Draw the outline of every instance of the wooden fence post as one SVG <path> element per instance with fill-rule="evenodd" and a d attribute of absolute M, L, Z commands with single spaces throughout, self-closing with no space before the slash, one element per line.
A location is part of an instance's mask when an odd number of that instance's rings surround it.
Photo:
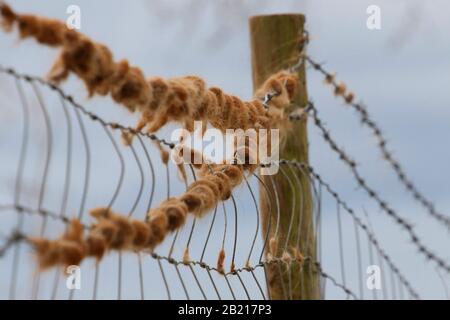
<path fill-rule="evenodd" d="M 276 189 L 280 206 L 280 215 L 279 232 L 275 235 L 277 215 L 274 204 L 270 213 L 266 190 L 260 185 L 260 201 L 263 238 L 267 230 L 268 223 L 271 218 L 270 238 L 276 238 L 275 256 L 279 258 L 290 256 L 294 259 L 296 250 L 306 257 L 311 257 L 312 261 L 302 263 L 288 259 L 284 262 L 279 260 L 266 266 L 267 283 L 270 299 L 320 299 L 319 278 L 312 262 L 316 261 L 316 238 L 313 220 L 313 210 L 310 184 L 306 174 L 287 166 L 281 166 L 277 175 L 261 177 L 274 198 Z M 281 14 L 277 15 L 254 16 L 250 18 L 250 28 L 252 59 L 253 86 L 255 91 L 272 74 L 295 64 L 299 59 L 301 40 L 305 19 L 304 15 L 298 14 Z M 280 158 L 308 163 L 307 120 L 295 121 L 280 151 Z M 300 89 L 295 99 L 294 108 L 304 108 L 307 104 L 307 94 L 304 64 L 298 71 Z M 270 248 L 268 244 L 266 250 L 266 258 Z M 296 205 L 295 212 L 292 212 L 294 201 Z M 291 228 L 289 239 L 286 239 Z M 286 241 L 288 245 L 284 251 Z"/>

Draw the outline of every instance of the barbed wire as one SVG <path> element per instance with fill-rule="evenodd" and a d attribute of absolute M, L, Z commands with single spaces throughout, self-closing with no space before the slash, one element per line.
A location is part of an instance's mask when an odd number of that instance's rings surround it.
<path fill-rule="evenodd" d="M 225 277 L 231 275 L 237 275 L 243 272 L 248 272 L 252 273 L 258 269 L 273 264 L 289 265 L 290 263 L 309 263 L 317 268 L 317 272 L 323 277 L 329 280 L 337 287 L 341 289 L 347 294 L 351 295 L 354 299 L 358 299 L 357 295 L 349 288 L 342 284 L 329 274 L 323 271 L 321 264 L 310 257 L 305 257 L 301 262 L 297 259 L 286 260 L 286 258 L 281 258 L 275 257 L 267 261 L 261 261 L 253 266 L 246 265 L 224 273 L 216 267 L 214 267 L 200 260 L 199 261 L 193 260 L 177 260 L 170 256 L 164 256 L 152 251 L 147 252 L 154 260 L 163 260 L 174 266 L 198 266 L 208 271 L 213 271 Z M 4 210 L 15 209 L 28 214 L 36 214 L 42 216 L 42 217 L 47 216 L 60 221 L 66 224 L 70 221 L 66 218 L 62 218 L 59 214 L 43 209 L 32 209 L 24 206 L 6 205 L 0 205 L 0 212 Z M 15 230 L 8 236 L 3 238 L 7 239 L 0 248 L 0 258 L 4 256 L 9 249 L 19 242 L 23 241 L 27 242 L 28 236 Z M 84 224 L 82 224 L 87 231 L 91 226 Z M 259 283 L 257 279 L 254 280 Z"/>
<path fill-rule="evenodd" d="M 318 116 L 318 111 L 310 100 L 307 106 L 308 110 L 312 116 L 314 123 L 320 130 L 323 138 L 333 151 L 334 151 L 338 154 L 340 159 L 349 167 L 359 186 L 368 194 L 368 196 L 377 202 L 381 209 L 385 212 L 403 229 L 409 234 L 412 242 L 427 259 L 434 261 L 437 265 L 448 273 L 450 273 L 450 265 L 443 259 L 438 256 L 425 246 L 413 229 L 412 225 L 399 215 L 389 205 L 376 191 L 369 186 L 364 178 L 359 173 L 356 162 L 349 157 L 331 136 L 329 132 L 324 125 L 322 121 Z"/>
<path fill-rule="evenodd" d="M 362 102 L 355 102 L 352 93 L 350 97 L 343 94 L 338 94 L 338 96 L 342 96 L 344 103 L 352 107 L 358 115 L 362 124 L 366 126 L 371 130 L 377 141 L 377 145 L 381 151 L 383 159 L 387 162 L 394 171 L 402 185 L 412 194 L 413 198 L 423 206 L 427 210 L 428 214 L 438 221 L 450 231 L 450 217 L 437 211 L 434 205 L 426 196 L 421 193 L 412 181 L 407 175 L 400 163 L 387 148 L 387 141 L 379 125 L 375 122 Z M 311 65 L 313 69 L 324 75 L 326 83 L 328 83 L 333 86 L 335 93 L 340 93 L 345 86 L 341 83 L 337 82 L 334 74 L 324 69 L 323 64 L 318 62 L 308 55 L 302 55 L 302 59 L 306 61 Z"/>
<path fill-rule="evenodd" d="M 412 287 L 412 286 L 406 278 L 400 271 L 398 267 L 394 264 L 389 256 L 381 247 L 378 241 L 375 236 L 370 230 L 368 226 L 355 214 L 355 210 L 351 208 L 333 188 L 316 172 L 312 166 L 307 164 L 295 161 L 283 159 L 279 161 L 281 164 L 285 164 L 293 166 L 307 170 L 327 191 L 344 209 L 350 215 L 357 226 L 363 230 L 369 239 L 369 240 L 375 247 L 379 253 L 385 260 L 404 285 L 405 285 L 410 293 L 414 298 L 419 299 L 419 295 Z"/>
<path fill-rule="evenodd" d="M 377 145 L 381 152 L 383 158 L 390 166 L 394 171 L 397 177 L 406 190 L 411 193 L 414 199 L 418 202 L 426 209 L 428 214 L 438 221 L 450 231 L 450 217 L 437 211 L 432 201 L 428 200 L 426 196 L 421 193 L 416 186 L 408 176 L 400 163 L 387 148 L 387 141 L 379 125 L 375 122 L 362 102 L 355 102 L 355 97 L 352 92 L 348 92 L 344 83 L 338 83 L 334 74 L 323 67 L 324 64 L 317 61 L 305 52 L 310 39 L 308 30 L 304 30 L 297 39 L 299 51 L 295 64 L 288 69 L 292 72 L 297 71 L 307 62 L 312 66 L 312 68 L 322 74 L 326 83 L 331 85 L 334 89 L 335 95 L 343 98 L 343 102 L 354 109 L 358 115 L 362 124 L 366 126 L 371 130 L 377 141 Z M 293 113 L 288 118 L 295 121 L 304 119 L 303 109 L 296 109 L 301 113 L 297 114 Z"/>
<path fill-rule="evenodd" d="M 88 116 L 91 120 L 99 122 L 104 126 L 115 130 L 119 130 L 144 137 L 150 138 L 152 140 L 167 146 L 170 148 L 174 148 L 174 143 L 169 142 L 164 139 L 158 137 L 154 134 L 149 134 L 131 127 L 124 126 L 118 123 L 112 122 L 108 122 L 104 120 L 94 113 L 86 110 L 82 105 L 76 102 L 72 96 L 67 94 L 58 86 L 40 77 L 24 74 L 18 72 L 12 68 L 8 68 L 0 65 L 0 72 L 5 73 L 24 80 L 30 83 L 34 81 L 38 82 L 56 92 L 63 98 L 84 114 Z"/>

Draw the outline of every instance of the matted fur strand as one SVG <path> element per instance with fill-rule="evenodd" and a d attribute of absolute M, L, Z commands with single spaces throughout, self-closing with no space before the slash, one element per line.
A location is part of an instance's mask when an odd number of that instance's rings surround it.
<path fill-rule="evenodd" d="M 40 43 L 54 47 L 62 47 L 61 51 L 49 74 L 49 79 L 53 82 L 58 83 L 67 78 L 71 71 L 84 81 L 90 96 L 95 94 L 104 95 L 110 94 L 116 102 L 123 105 L 133 112 L 138 111 L 141 116 L 137 126 L 139 130 L 144 128 L 151 133 L 156 131 L 170 121 L 182 123 L 187 130 L 192 131 L 194 120 L 203 121 L 223 131 L 227 129 L 270 128 L 277 127 L 277 122 L 283 119 L 283 111 L 290 103 L 296 91 L 297 75 L 283 71 L 271 76 L 257 93 L 257 97 L 262 98 L 268 93 L 276 93 L 265 107 L 261 99 L 256 98 L 250 101 L 243 101 L 238 97 L 226 94 L 218 87 L 207 88 L 204 80 L 195 76 L 190 76 L 168 79 L 157 77 L 145 78 L 141 69 L 129 65 L 127 59 L 115 63 L 111 51 L 105 46 L 74 30 L 68 29 L 64 23 L 56 20 L 30 15 L 18 15 L 4 3 L 0 8 L 3 28 L 10 32 L 16 25 L 21 38 L 33 37 Z"/>

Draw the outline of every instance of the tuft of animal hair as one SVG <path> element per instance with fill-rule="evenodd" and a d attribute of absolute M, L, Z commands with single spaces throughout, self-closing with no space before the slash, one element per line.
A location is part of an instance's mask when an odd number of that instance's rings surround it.
<path fill-rule="evenodd" d="M 336 85 L 334 93 L 336 96 L 340 96 L 345 97 L 346 92 L 347 88 L 346 90 L 346 85 L 342 82 L 337 85 Z"/>
<path fill-rule="evenodd" d="M 230 265 L 230 272 L 232 273 L 236 272 L 235 264 L 233 260 Z"/>
<path fill-rule="evenodd" d="M 224 274 L 225 274 L 224 267 L 225 256 L 225 252 L 223 248 L 222 248 L 219 253 L 217 263 L 217 269 L 219 273 Z"/>
<path fill-rule="evenodd" d="M 290 254 L 285 250 L 282 255 L 281 257 L 282 261 L 288 264 L 289 263 L 292 261 L 292 258 Z"/>
<path fill-rule="evenodd" d="M 337 77 L 333 74 L 328 74 L 326 75 L 324 80 L 326 84 L 331 84 L 335 83 L 335 78 Z"/>
<path fill-rule="evenodd" d="M 39 270 L 45 270 L 56 265 L 62 265 L 66 266 L 73 265 L 79 265 L 83 258 L 86 252 L 86 248 L 83 241 L 83 229 L 79 220 L 75 219 L 71 221 L 71 222 L 67 231 L 57 240 L 53 241 L 42 238 L 36 238 L 32 237 L 28 239 L 31 244 L 34 248 L 37 256 Z"/>
<path fill-rule="evenodd" d="M 299 263 L 303 263 L 305 259 L 305 258 L 301 252 L 300 252 L 299 248 L 293 247 L 295 248 L 292 248 L 293 253 L 294 257 Z"/>
<path fill-rule="evenodd" d="M 132 132 L 128 131 L 122 131 L 121 134 L 121 141 L 124 146 L 129 146 L 133 143 L 132 142 L 134 135 Z"/>
<path fill-rule="evenodd" d="M 179 177 L 182 181 L 187 182 L 187 175 L 184 163 L 179 163 L 181 164 L 177 164 L 178 174 Z"/>
<path fill-rule="evenodd" d="M 189 249 L 190 248 L 186 247 L 183 254 L 183 264 L 188 265 L 190 262 L 191 261 L 189 253 Z"/>
<path fill-rule="evenodd" d="M 157 147 L 160 152 L 161 160 L 166 166 L 168 162 L 170 157 L 169 152 L 165 149 L 163 147 L 159 141 L 153 141 L 154 145 Z"/>
<path fill-rule="evenodd" d="M 277 256 L 278 246 L 278 242 L 276 238 L 272 237 L 271 237 L 269 241 L 269 253 L 271 258 L 273 258 Z"/>
<path fill-rule="evenodd" d="M 80 221 L 76 219 L 72 220 L 66 233 L 60 238 L 55 240 L 51 240 L 40 238 L 30 238 L 29 241 L 34 246 L 38 262 L 39 269 L 43 270 L 58 265 L 79 265 L 83 259 L 90 257 L 94 257 L 99 261 L 108 250 L 140 250 L 153 248 L 157 243 L 156 238 L 158 236 L 152 233 L 156 228 L 150 223 L 138 220 L 133 220 L 114 212 L 110 208 L 102 207 L 91 209 L 90 215 L 97 220 L 89 229 L 89 232 L 85 235 Z"/>
<path fill-rule="evenodd" d="M 351 92 L 347 92 L 344 97 L 344 99 L 347 104 L 351 104 L 353 102 L 354 98 L 354 94 Z"/>
<path fill-rule="evenodd" d="M 355 101 L 355 96 L 353 92 L 348 91 L 346 84 L 343 82 L 337 82 L 335 74 L 327 73 L 326 72 L 324 79 L 325 84 L 330 85 L 334 88 L 334 92 L 335 96 L 340 97 L 341 97 L 346 104 L 351 104 Z"/>
<path fill-rule="evenodd" d="M 114 61 L 112 52 L 104 45 L 96 42 L 75 30 L 68 29 L 64 22 L 36 16 L 16 14 L 8 5 L 2 4 L 0 13 L 3 28 L 9 32 L 16 26 L 19 32 L 20 38 L 34 38 L 41 44 L 61 48 L 59 55 L 47 76 L 51 82 L 58 83 L 65 80 L 71 72 L 79 77 L 84 83 L 90 96 L 97 95 L 110 95 L 117 103 L 122 105 L 132 112 L 139 111 L 140 117 L 137 127 L 151 133 L 155 132 L 169 122 L 174 121 L 180 123 L 188 130 L 192 132 L 194 128 L 193 124 L 195 120 L 210 124 L 224 132 L 228 129 L 269 128 L 278 127 L 277 122 L 284 117 L 284 109 L 289 106 L 297 89 L 297 78 L 295 74 L 284 71 L 272 75 L 257 92 L 256 97 L 263 97 L 268 93 L 276 93 L 265 108 L 261 99 L 256 98 L 246 102 L 235 96 L 226 94 L 218 87 L 207 88 L 206 83 L 199 77 L 189 76 L 167 79 L 152 77 L 146 79 L 141 69 L 130 65 L 127 60 Z M 125 143 L 130 143 L 130 139 L 124 139 Z"/>

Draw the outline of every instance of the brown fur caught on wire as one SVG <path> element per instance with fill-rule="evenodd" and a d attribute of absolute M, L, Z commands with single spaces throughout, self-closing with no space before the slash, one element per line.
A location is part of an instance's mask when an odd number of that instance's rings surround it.
<path fill-rule="evenodd" d="M 281 72 L 270 77 L 256 95 L 263 96 L 269 92 L 277 92 L 265 108 L 260 98 L 249 101 L 243 101 L 238 97 L 224 93 L 220 88 L 215 87 L 207 88 L 205 82 L 200 77 L 190 76 L 168 79 L 157 77 L 145 78 L 141 69 L 131 66 L 125 59 L 115 63 L 112 52 L 105 46 L 90 39 L 77 31 L 68 29 L 63 22 L 31 15 L 18 15 L 6 4 L 0 5 L 0 12 L 4 29 L 10 32 L 16 25 L 21 38 L 35 38 L 39 43 L 55 47 L 61 47 L 61 51 L 48 76 L 51 81 L 58 83 L 67 78 L 70 73 L 76 74 L 85 84 L 90 96 L 95 94 L 102 95 L 110 94 L 116 102 L 123 105 L 133 112 L 138 111 L 141 117 L 137 127 L 153 133 L 172 120 L 181 123 L 190 131 L 193 130 L 194 120 L 206 122 L 223 131 L 227 129 L 270 128 L 275 127 L 283 114 L 283 109 L 288 106 L 293 97 L 297 83 L 296 75 L 286 72 Z"/>
<path fill-rule="evenodd" d="M 57 265 L 79 265 L 82 260 L 87 257 L 94 257 L 99 261 L 108 250 L 133 250 L 152 249 L 163 240 L 167 222 L 169 229 L 178 225 L 170 218 L 175 214 L 173 210 L 166 216 L 154 215 L 146 222 L 139 220 L 132 220 L 113 212 L 110 208 L 94 208 L 89 213 L 98 221 L 91 226 L 87 235 L 84 234 L 80 221 L 76 219 L 72 220 L 66 233 L 60 238 L 56 240 L 51 240 L 40 238 L 30 238 L 29 240 L 36 250 L 40 269 L 45 269 Z M 182 215 L 187 213 L 186 208 L 182 208 Z"/>
<path fill-rule="evenodd" d="M 40 43 L 54 47 L 60 47 L 61 51 L 49 74 L 49 79 L 57 84 L 74 72 L 85 84 L 90 95 L 111 95 L 114 100 L 132 112 L 138 111 L 141 116 L 137 126 L 138 130 L 156 131 L 171 121 L 182 123 L 187 130 L 193 131 L 194 121 L 203 121 L 224 132 L 228 129 L 245 129 L 276 128 L 287 123 L 284 111 L 290 104 L 296 92 L 298 78 L 295 74 L 283 71 L 271 76 L 256 93 L 256 98 L 250 101 L 244 101 L 235 96 L 226 94 L 218 87 L 208 88 L 201 78 L 194 76 L 165 79 L 158 77 L 145 78 L 143 73 L 139 68 L 131 66 L 125 59 L 115 63 L 111 51 L 105 46 L 90 39 L 74 30 L 70 30 L 60 21 L 29 15 L 17 15 L 9 6 L 0 3 L 1 24 L 7 32 L 17 27 L 21 38 L 34 38 Z M 84 258 L 94 257 L 99 261 L 108 250 L 152 250 L 165 239 L 167 235 L 183 226 L 188 213 L 200 218 L 219 203 L 231 197 L 232 190 L 243 181 L 245 172 L 253 172 L 258 165 L 245 163 L 234 164 L 209 164 L 193 165 L 199 170 L 199 178 L 189 186 L 184 194 L 166 200 L 148 212 L 145 221 L 134 220 L 113 212 L 110 208 L 98 208 L 91 210 L 91 215 L 97 220 L 85 233 L 79 220 L 73 220 L 65 234 L 55 240 L 36 238 L 29 239 L 36 249 L 39 267 L 43 269 L 58 265 L 78 265 Z M 132 141 L 132 133 L 125 133 L 122 137 L 124 144 L 129 145 Z M 218 264 L 223 270 L 224 251 L 219 258 Z M 163 160 L 168 162 L 168 155 L 160 149 Z M 245 151 L 250 157 L 250 150 Z"/>
<path fill-rule="evenodd" d="M 80 221 L 76 219 L 72 220 L 67 232 L 57 240 L 50 240 L 42 238 L 29 238 L 36 251 L 40 269 L 46 269 L 58 265 L 79 265 L 84 258 L 94 257 L 99 261 L 108 250 L 152 250 L 165 239 L 168 234 L 178 229 L 184 225 L 188 212 L 200 218 L 217 205 L 219 201 L 228 199 L 231 195 L 231 190 L 242 182 L 244 171 L 248 168 L 244 165 L 224 165 L 205 165 L 201 167 L 199 179 L 190 185 L 185 193 L 178 197 L 173 197 L 164 201 L 157 207 L 150 210 L 147 214 L 146 221 L 134 220 L 113 212 L 110 208 L 94 208 L 89 213 L 98 221 L 89 228 L 89 232 L 85 235 Z"/>

